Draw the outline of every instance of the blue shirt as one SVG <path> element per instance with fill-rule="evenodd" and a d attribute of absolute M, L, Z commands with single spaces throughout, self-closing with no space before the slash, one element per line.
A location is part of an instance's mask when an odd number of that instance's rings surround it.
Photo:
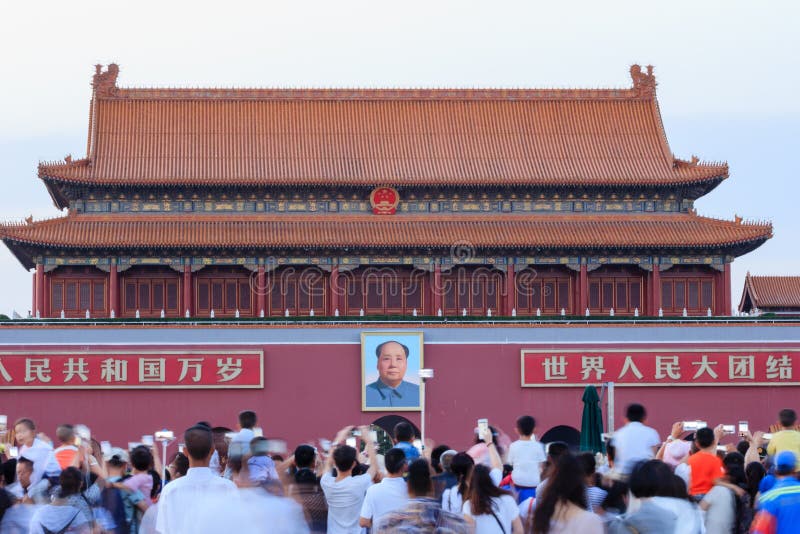
<path fill-rule="evenodd" d="M 409 463 L 416 459 L 420 457 L 420 453 L 418 449 L 408 442 L 399 442 L 393 447 L 400 449 L 404 452 L 406 459 Z"/>
<path fill-rule="evenodd" d="M 397 407 L 416 408 L 420 406 L 419 386 L 403 380 L 396 388 L 392 388 L 379 380 L 367 385 L 366 389 L 365 404 L 367 408 L 386 407 Z"/>
<path fill-rule="evenodd" d="M 759 510 L 767 513 L 775 518 L 777 527 L 776 534 L 788 534 L 797 532 L 798 525 L 800 525 L 800 481 L 793 478 L 786 478 L 777 481 L 771 490 L 761 496 L 759 502 Z"/>

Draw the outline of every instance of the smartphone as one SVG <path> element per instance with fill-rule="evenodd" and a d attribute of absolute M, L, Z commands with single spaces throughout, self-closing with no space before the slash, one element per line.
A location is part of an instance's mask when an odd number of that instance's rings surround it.
<path fill-rule="evenodd" d="M 371 442 L 376 443 L 378 442 L 378 435 L 377 431 L 373 431 L 375 430 L 369 432 Z"/>
<path fill-rule="evenodd" d="M 170 441 L 174 439 L 174 432 L 167 430 L 164 430 L 155 432 L 154 436 L 156 440 L 163 441 Z"/>
<path fill-rule="evenodd" d="M 683 421 L 683 427 L 684 431 L 693 432 L 703 428 L 707 427 L 707 423 L 703 421 L 696 420 L 694 421 Z"/>
<path fill-rule="evenodd" d="M 351 433 L 352 436 L 356 437 L 360 437 L 362 434 L 361 430 L 359 429 L 353 429 Z"/>
<path fill-rule="evenodd" d="M 8 457 L 11 458 L 17 458 L 19 453 L 19 451 L 18 447 L 14 446 L 8 448 Z"/>
<path fill-rule="evenodd" d="M 732 425 L 723 425 L 723 430 L 724 434 L 728 435 L 732 435 L 736 433 L 736 426 L 731 424 Z"/>
<path fill-rule="evenodd" d="M 319 441 L 321 447 L 324 452 L 329 452 L 331 448 L 331 442 L 330 440 L 321 438 Z"/>
<path fill-rule="evenodd" d="M 773 434 L 771 433 L 764 433 L 762 436 L 763 439 L 768 441 L 772 439 L 773 438 Z"/>
<path fill-rule="evenodd" d="M 184 454 L 184 451 L 185 447 L 183 443 L 179 443 L 178 446 L 178 452 L 182 454 Z"/>
<path fill-rule="evenodd" d="M 477 420 L 478 433 L 479 437 L 483 436 L 483 435 L 488 429 L 489 428 L 488 419 L 483 418 Z"/>
<path fill-rule="evenodd" d="M 721 452 L 725 452 L 727 451 L 727 447 L 722 445 L 718 445 L 716 448 L 717 451 Z"/>
<path fill-rule="evenodd" d="M 254 427 L 253 430 L 254 437 L 263 437 L 263 431 L 262 427 Z"/>
<path fill-rule="evenodd" d="M 748 421 L 739 421 L 738 426 L 738 430 L 740 435 L 744 435 L 745 433 L 749 431 L 749 425 Z"/>
<path fill-rule="evenodd" d="M 357 444 L 357 441 L 355 437 L 350 437 L 345 440 L 346 445 L 350 446 L 355 448 Z"/>
<path fill-rule="evenodd" d="M 141 443 L 146 446 L 151 447 L 154 445 L 154 437 L 151 435 L 143 435 L 141 439 Z"/>
<path fill-rule="evenodd" d="M 421 452 L 422 452 L 422 444 L 421 440 L 418 439 L 413 441 L 413 446 L 418 450 Z"/>
<path fill-rule="evenodd" d="M 111 452 L 112 447 L 110 442 L 108 441 L 103 441 L 100 443 L 102 454 L 105 455 L 109 455 Z"/>

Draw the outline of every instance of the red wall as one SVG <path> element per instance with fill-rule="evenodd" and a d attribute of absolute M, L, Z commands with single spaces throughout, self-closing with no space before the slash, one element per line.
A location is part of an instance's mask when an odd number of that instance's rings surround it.
<path fill-rule="evenodd" d="M 348 424 L 366 424 L 389 412 L 361 412 L 360 345 L 327 345 L 264 345 L 265 389 L 254 390 L 0 390 L 0 410 L 12 420 L 24 416 L 33 418 L 44 432 L 52 436 L 59 422 L 86 423 L 98 439 L 107 439 L 120 446 L 141 436 L 166 426 L 177 432 L 202 419 L 217 425 L 234 427 L 238 410 L 256 409 L 266 436 L 286 439 L 291 447 L 303 441 L 324 437 L 331 439 L 339 428 Z M 469 445 L 476 418 L 489 417 L 490 423 L 513 433 L 514 418 L 523 413 L 536 416 L 539 435 L 554 425 L 564 424 L 580 428 L 582 388 L 520 388 L 520 350 L 531 345 L 451 345 L 425 344 L 425 365 L 435 369 L 436 375 L 427 388 L 428 436 L 462 450 Z M 764 429 L 776 420 L 777 411 L 786 407 L 799 408 L 797 387 L 617 387 L 616 392 L 616 427 L 622 426 L 625 406 L 633 401 L 643 403 L 649 411 L 649 421 L 664 437 L 675 420 L 702 419 L 714 424 L 749 420 L 751 429 Z M 418 412 L 403 412 L 416 424 L 420 424 Z M 3 347 L 9 350 L 25 350 L 33 347 Z"/>

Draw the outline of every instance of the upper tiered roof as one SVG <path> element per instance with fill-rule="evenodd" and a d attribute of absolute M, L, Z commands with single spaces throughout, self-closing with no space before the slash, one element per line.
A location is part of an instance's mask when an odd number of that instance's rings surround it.
<path fill-rule="evenodd" d="M 650 187 L 705 184 L 707 190 L 728 176 L 727 164 L 677 160 L 669 150 L 655 94 L 656 81 L 651 68 L 631 67 L 632 86 L 626 89 L 570 90 L 461 89 L 457 90 L 331 89 L 129 89 L 117 87 L 118 66 L 112 64 L 104 73 L 99 66 L 95 75 L 87 157 L 80 159 L 39 165 L 39 176 L 45 180 L 60 208 L 69 203 L 59 189 L 63 183 L 110 185 L 247 185 L 458 186 L 635 186 Z"/>

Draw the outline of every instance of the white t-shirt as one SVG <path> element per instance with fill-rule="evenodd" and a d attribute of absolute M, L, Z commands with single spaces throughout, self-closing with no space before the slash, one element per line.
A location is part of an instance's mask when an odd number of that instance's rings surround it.
<path fill-rule="evenodd" d="M 409 500 L 408 487 L 403 477 L 391 478 L 385 478 L 379 483 L 368 488 L 361 508 L 360 517 L 367 519 L 371 519 L 374 526 L 379 518 L 384 514 L 404 508 Z"/>
<path fill-rule="evenodd" d="M 328 505 L 327 530 L 329 534 L 360 534 L 361 530 L 359 526 L 359 516 L 366 491 L 372 485 L 371 474 L 366 474 L 348 477 L 338 482 L 330 473 L 326 473 L 319 482 L 326 498 Z"/>
<path fill-rule="evenodd" d="M 735 520 L 736 498 L 731 490 L 722 486 L 716 485 L 703 497 L 703 501 L 710 505 L 705 514 L 705 523 L 706 529 L 709 534 L 731 532 Z"/>
<path fill-rule="evenodd" d="M 510 445 L 507 460 L 513 467 L 512 478 L 515 485 L 530 487 L 537 487 L 540 481 L 541 466 L 546 460 L 544 448 L 541 443 L 532 438 L 531 440 L 517 440 Z"/>
<path fill-rule="evenodd" d="M 162 534 L 189 534 L 192 530 L 191 516 L 198 507 L 202 507 L 209 503 L 230 498 L 238 498 L 238 491 L 234 483 L 217 475 L 207 467 L 189 468 L 187 475 L 165 485 L 159 500 L 159 509 L 156 521 L 156 530 Z"/>
<path fill-rule="evenodd" d="M 612 440 L 612 444 L 616 447 L 615 465 L 618 465 L 621 472 L 627 474 L 631 472 L 636 463 L 643 460 L 648 460 L 654 457 L 653 447 L 659 447 L 661 443 L 657 432 L 653 429 L 644 425 L 639 422 L 630 422 L 615 433 Z"/>
<path fill-rule="evenodd" d="M 510 534 L 512 531 L 512 523 L 519 515 L 519 510 L 516 502 L 514 498 L 508 495 L 503 495 L 496 498 L 492 498 L 492 507 L 497 519 L 491 514 L 472 515 L 471 510 L 471 506 L 469 502 L 464 503 L 462 511 L 465 515 L 472 516 L 475 522 L 475 534 Z"/>
<path fill-rule="evenodd" d="M 445 489 L 442 495 L 442 509 L 449 512 L 457 514 L 461 513 L 463 506 L 463 500 L 461 495 L 458 491 L 458 484 L 450 488 Z M 490 470 L 490 476 L 494 484 L 498 487 L 502 479 L 502 470 L 497 468 Z"/>

